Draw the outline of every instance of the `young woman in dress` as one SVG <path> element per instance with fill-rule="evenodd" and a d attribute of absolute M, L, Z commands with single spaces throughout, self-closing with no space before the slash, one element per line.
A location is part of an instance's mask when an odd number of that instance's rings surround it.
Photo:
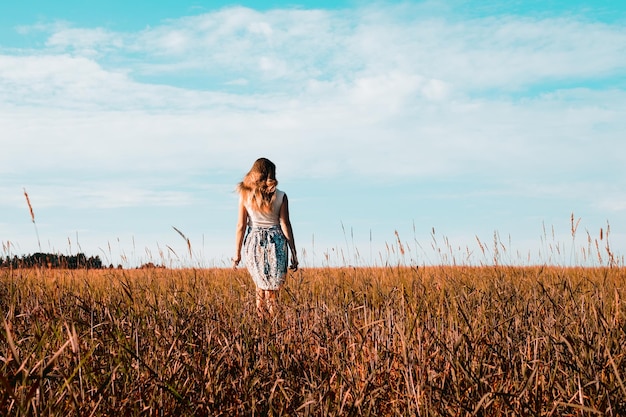
<path fill-rule="evenodd" d="M 276 165 L 266 158 L 259 158 L 236 188 L 239 195 L 238 221 L 236 232 L 236 252 L 233 258 L 233 269 L 241 262 L 241 252 L 243 246 L 246 266 L 256 286 L 256 304 L 258 312 L 262 315 L 267 311 L 272 315 L 275 309 L 278 291 L 284 282 L 287 273 L 288 257 L 288 248 L 291 252 L 291 263 L 289 269 L 296 271 L 298 267 L 296 248 L 290 220 L 287 195 L 277 188 Z"/>

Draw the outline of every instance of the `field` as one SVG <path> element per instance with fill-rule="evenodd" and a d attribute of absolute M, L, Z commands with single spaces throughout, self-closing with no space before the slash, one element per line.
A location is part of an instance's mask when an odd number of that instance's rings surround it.
<path fill-rule="evenodd" d="M 281 311 L 272 318 L 259 319 L 254 307 L 254 286 L 244 269 L 186 269 L 84 270 L 0 269 L 0 415 L 93 416 L 176 416 L 291 415 L 314 416 L 349 415 L 380 416 L 501 416 L 626 415 L 626 269 L 622 268 L 566 268 L 558 267 L 436 267 L 332 268 L 306 269 L 291 275 L 280 297 Z"/>

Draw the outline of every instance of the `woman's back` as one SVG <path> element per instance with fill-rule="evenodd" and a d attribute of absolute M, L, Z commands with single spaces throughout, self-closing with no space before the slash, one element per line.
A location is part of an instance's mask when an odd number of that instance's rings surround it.
<path fill-rule="evenodd" d="M 275 197 L 270 212 L 264 212 L 252 209 L 249 201 L 244 201 L 244 205 L 248 214 L 248 227 L 270 227 L 279 225 L 280 209 L 285 193 L 277 189 L 275 190 Z"/>

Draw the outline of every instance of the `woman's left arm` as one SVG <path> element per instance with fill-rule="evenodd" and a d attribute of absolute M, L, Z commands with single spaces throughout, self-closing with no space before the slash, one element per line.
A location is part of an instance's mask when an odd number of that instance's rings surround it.
<path fill-rule="evenodd" d="M 243 203 L 243 199 L 240 198 L 238 212 L 238 218 L 235 242 L 236 240 L 236 250 L 235 255 L 232 260 L 233 262 L 233 268 L 236 268 L 241 260 L 241 251 L 245 234 L 245 230 L 248 222 L 248 214 L 246 209 Z"/>

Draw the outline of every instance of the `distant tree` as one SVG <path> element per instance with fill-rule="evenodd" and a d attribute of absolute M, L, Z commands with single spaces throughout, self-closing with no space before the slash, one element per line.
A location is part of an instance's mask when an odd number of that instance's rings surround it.
<path fill-rule="evenodd" d="M 12 259 L 7 256 L 5 260 L 0 259 L 0 267 L 23 268 L 37 268 L 60 269 L 100 269 L 103 267 L 101 259 L 97 256 L 88 257 L 84 254 L 80 253 L 74 256 L 69 256 L 37 252 L 31 255 L 25 255 L 19 258 L 15 255 Z"/>

